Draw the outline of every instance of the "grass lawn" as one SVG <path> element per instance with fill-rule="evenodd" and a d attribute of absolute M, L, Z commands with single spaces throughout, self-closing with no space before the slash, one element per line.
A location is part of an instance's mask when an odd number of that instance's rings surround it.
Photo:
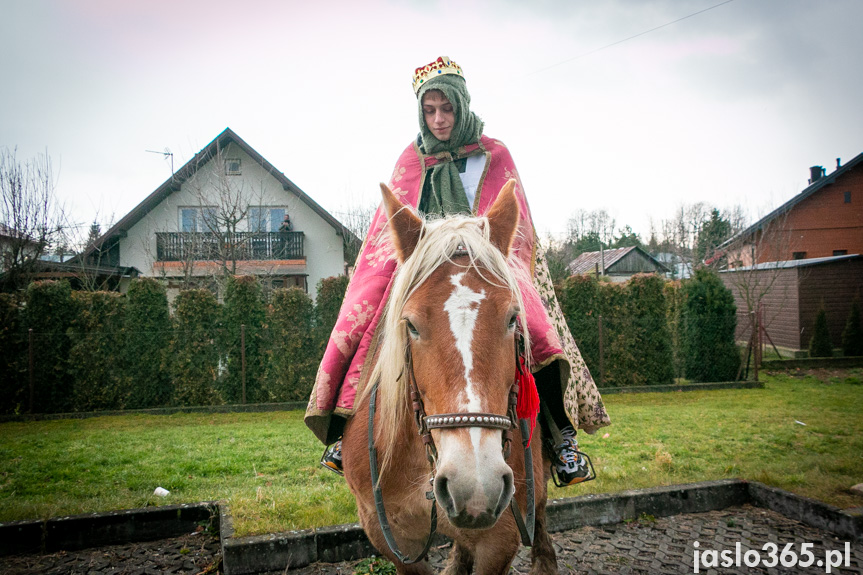
<path fill-rule="evenodd" d="M 141 415 L 0 425 L 0 521 L 41 518 L 159 504 L 222 500 L 230 502 L 238 535 L 273 532 L 356 521 L 355 505 L 343 479 L 321 468 L 317 462 L 323 448 L 303 424 L 301 411 L 276 413 Z M 564 489 L 550 488 L 552 498 L 733 477 L 757 480 L 842 507 L 863 506 L 863 497 L 852 495 L 847 488 L 863 481 L 863 369 L 817 372 L 797 377 L 785 374 L 765 377 L 766 389 L 610 395 L 604 398 L 614 424 L 593 436 L 579 435 L 582 448 L 591 455 L 600 478 L 585 485 Z M 158 485 L 172 492 L 166 499 L 151 495 Z"/>

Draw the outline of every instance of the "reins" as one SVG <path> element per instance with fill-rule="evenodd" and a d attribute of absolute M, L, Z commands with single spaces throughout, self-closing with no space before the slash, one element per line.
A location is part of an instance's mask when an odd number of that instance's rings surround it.
<path fill-rule="evenodd" d="M 404 564 L 416 563 L 424 559 L 430 549 L 437 525 L 437 507 L 433 490 L 437 461 L 437 451 L 430 429 L 449 429 L 465 427 L 481 427 L 502 430 L 502 448 L 505 460 L 509 459 L 512 440 L 512 428 L 518 425 L 522 435 L 526 479 L 527 515 L 524 519 L 513 494 L 510 506 L 523 544 L 528 547 L 533 545 L 535 522 L 535 490 L 532 455 L 529 445 L 529 420 L 517 418 L 516 408 L 519 391 L 518 383 L 514 382 L 509 393 L 507 416 L 487 413 L 469 412 L 426 415 L 421 395 L 417 386 L 413 368 L 410 336 L 408 336 L 405 352 L 405 366 L 401 377 L 407 376 L 409 393 L 415 422 L 432 471 L 430 480 L 431 488 L 426 494 L 426 499 L 432 501 L 429 532 L 422 551 L 413 559 L 400 551 L 393 535 L 387 518 L 380 484 L 376 448 L 374 444 L 374 421 L 378 383 L 374 383 L 370 393 L 368 431 L 368 441 L 371 477 L 375 506 L 381 530 L 391 551 Z M 523 336 L 517 330 L 515 349 L 517 371 L 522 372 L 521 355 L 524 351 Z"/>

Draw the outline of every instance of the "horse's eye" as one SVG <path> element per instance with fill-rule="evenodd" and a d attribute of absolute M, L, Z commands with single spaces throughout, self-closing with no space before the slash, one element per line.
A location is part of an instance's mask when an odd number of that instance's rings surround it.
<path fill-rule="evenodd" d="M 517 318 L 518 318 L 517 314 L 513 314 L 508 324 L 508 328 L 509 330 L 513 330 L 516 328 L 517 324 Z"/>
<path fill-rule="evenodd" d="M 412 323 L 407 319 L 405 319 L 406 324 L 407 326 L 408 332 L 412 338 L 417 339 L 419 338 L 419 333 L 418 331 Z"/>

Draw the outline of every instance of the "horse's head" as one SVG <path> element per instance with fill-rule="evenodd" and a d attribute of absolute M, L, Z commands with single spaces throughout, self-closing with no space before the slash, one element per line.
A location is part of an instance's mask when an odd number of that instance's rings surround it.
<path fill-rule="evenodd" d="M 387 362 L 387 356 L 400 355 L 400 367 L 405 377 L 394 371 L 390 377 L 380 373 L 382 427 L 411 415 L 407 389 L 412 371 L 428 422 L 440 414 L 484 413 L 498 415 L 497 423 L 508 423 L 509 394 L 516 371 L 514 347 L 521 301 L 514 267 L 507 259 L 519 222 L 519 209 L 512 179 L 503 189 L 484 219 L 458 216 L 425 223 L 401 203 L 385 186 L 381 186 L 389 218 L 390 232 L 401 266 L 392 289 L 386 316 L 385 341 L 378 363 Z M 500 427 L 461 426 L 429 428 L 438 454 L 434 489 L 436 500 L 456 527 L 485 528 L 492 526 L 508 505 L 514 492 L 512 469 L 505 462 L 502 447 L 504 431 Z M 391 462 L 399 456 L 385 451 L 384 459 Z M 385 446 L 388 433 L 382 432 Z M 386 405 L 395 406 L 387 413 Z"/>

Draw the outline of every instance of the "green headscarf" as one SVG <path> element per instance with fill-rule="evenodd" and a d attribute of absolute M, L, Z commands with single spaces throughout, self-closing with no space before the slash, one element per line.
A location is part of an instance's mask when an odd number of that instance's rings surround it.
<path fill-rule="evenodd" d="M 470 97 L 463 77 L 450 74 L 434 77 L 423 85 L 418 93 L 419 120 L 423 153 L 435 156 L 442 160 L 433 166 L 430 175 L 432 192 L 425 203 L 426 213 L 441 215 L 456 213 L 470 213 L 472 208 L 468 204 L 464 188 L 453 160 L 481 153 L 481 149 L 471 154 L 459 154 L 459 149 L 468 144 L 478 142 L 482 134 L 484 124 L 477 115 L 470 111 Z M 449 141 L 440 141 L 431 132 L 425 122 L 422 106 L 422 96 L 430 90 L 440 90 L 454 107 L 455 123 Z"/>

